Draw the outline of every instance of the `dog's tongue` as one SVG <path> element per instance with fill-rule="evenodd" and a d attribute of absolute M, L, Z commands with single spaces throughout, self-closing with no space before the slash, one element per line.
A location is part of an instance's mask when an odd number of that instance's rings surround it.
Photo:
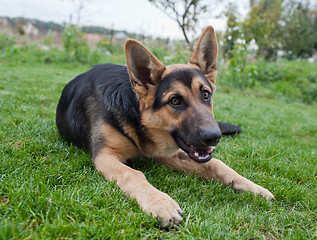
<path fill-rule="evenodd" d="M 214 148 L 212 147 L 207 148 L 209 149 L 197 149 L 191 146 L 188 153 L 190 157 L 191 158 L 197 162 L 202 163 L 209 161 L 212 157 L 213 156 L 213 152 Z"/>

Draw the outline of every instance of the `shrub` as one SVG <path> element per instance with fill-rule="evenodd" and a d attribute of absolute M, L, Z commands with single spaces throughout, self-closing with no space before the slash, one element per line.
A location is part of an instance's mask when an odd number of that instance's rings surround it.
<path fill-rule="evenodd" d="M 226 84 L 231 87 L 243 89 L 250 87 L 254 87 L 254 86 L 258 85 L 257 74 L 257 66 L 247 60 L 249 53 L 246 45 L 242 43 L 237 43 L 239 44 L 235 44 L 234 49 L 230 53 L 232 57 L 230 59 L 226 75 L 225 73 Z"/>
<path fill-rule="evenodd" d="M 0 34 L 0 49 L 1 51 L 5 49 L 13 47 L 15 43 L 15 39 L 14 38 L 10 38 L 8 35 L 4 34 Z"/>
<path fill-rule="evenodd" d="M 316 64 L 301 60 L 302 61 L 296 60 L 290 61 L 283 59 L 276 61 L 265 61 L 262 59 L 249 61 L 246 54 L 241 47 L 236 46 L 231 57 L 226 67 L 223 63 L 219 78 L 221 82 L 220 89 L 227 91 L 234 89 L 238 89 L 242 90 L 249 89 L 254 89 L 251 94 L 264 97 L 282 98 L 286 101 L 297 101 L 311 104 L 312 103 L 317 102 L 317 69 Z"/>
<path fill-rule="evenodd" d="M 62 38 L 64 47 L 66 52 L 69 54 L 70 59 L 72 59 L 79 62 L 84 64 L 89 63 L 92 61 L 98 62 L 100 58 L 99 53 L 96 51 L 90 52 L 90 50 L 87 41 L 84 36 L 85 35 L 81 32 L 80 32 L 79 28 L 73 25 L 69 25 L 65 27 L 64 33 Z"/>

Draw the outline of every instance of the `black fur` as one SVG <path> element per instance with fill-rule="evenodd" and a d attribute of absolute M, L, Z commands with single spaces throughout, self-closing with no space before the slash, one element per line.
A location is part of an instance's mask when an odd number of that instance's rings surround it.
<path fill-rule="evenodd" d="M 56 116 L 56 124 L 61 135 L 66 141 L 74 143 L 77 147 L 93 150 L 91 147 L 91 126 L 100 120 L 109 123 L 133 142 L 132 138 L 124 133 L 122 128 L 123 124 L 129 124 L 136 129 L 139 138 L 148 140 L 146 134 L 146 130 L 141 123 L 141 116 L 139 108 L 139 103 L 133 90 L 131 84 L 127 71 L 127 67 L 113 64 L 95 65 L 92 69 L 78 76 L 72 80 L 65 86 L 58 104 Z M 172 78 L 181 80 L 183 83 L 184 79 L 192 79 L 193 75 L 198 74 L 203 76 L 200 71 L 190 70 L 178 70 L 160 81 L 165 84 L 159 84 L 163 87 L 157 89 L 157 95 L 165 88 L 169 86 L 172 81 L 167 81 Z M 224 134 L 233 134 L 241 132 L 240 128 L 231 124 L 219 123 L 220 128 Z M 157 96 L 153 108 L 160 108 L 160 104 L 159 97 Z M 95 141 L 105 142 L 107 139 L 95 139 Z"/>
<path fill-rule="evenodd" d="M 142 127 L 140 123 L 140 117 L 139 104 L 133 91 L 129 78 L 126 67 L 112 64 L 95 65 L 92 69 L 78 76 L 67 84 L 63 91 L 57 108 L 56 123 L 61 136 L 66 140 L 73 143 L 79 147 L 84 147 L 91 150 L 90 141 L 91 134 L 90 129 L 91 121 L 95 122 L 99 120 L 105 120 L 118 130 L 123 134 L 122 123 L 128 123 L 137 129 L 141 134 Z"/>

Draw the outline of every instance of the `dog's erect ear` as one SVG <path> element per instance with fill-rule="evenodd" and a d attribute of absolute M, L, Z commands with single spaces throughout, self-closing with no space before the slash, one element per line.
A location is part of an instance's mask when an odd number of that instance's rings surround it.
<path fill-rule="evenodd" d="M 217 56 L 217 42 L 215 34 L 213 27 L 209 26 L 204 30 L 204 31 L 198 42 L 198 43 L 192 57 L 191 58 L 189 64 L 192 64 L 198 66 L 201 70 L 209 82 L 213 84 L 215 83 L 215 79 L 217 74 L 216 68 Z"/>
<path fill-rule="evenodd" d="M 128 72 L 134 89 L 136 85 L 141 86 L 148 90 L 148 85 L 156 85 L 160 79 L 165 69 L 165 67 L 147 48 L 137 41 L 132 39 L 128 39 L 125 44 L 125 52 Z"/>

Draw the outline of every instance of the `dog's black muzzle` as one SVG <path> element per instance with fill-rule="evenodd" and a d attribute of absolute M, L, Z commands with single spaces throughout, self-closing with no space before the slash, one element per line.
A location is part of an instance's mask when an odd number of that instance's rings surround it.
<path fill-rule="evenodd" d="M 205 163 L 209 161 L 213 156 L 213 152 L 216 146 L 220 140 L 222 135 L 220 129 L 217 127 L 207 127 L 200 130 L 196 136 L 191 136 L 190 133 L 186 136 L 182 136 L 175 131 L 172 135 L 174 140 L 179 147 L 189 155 L 189 157 L 198 163 Z"/>

